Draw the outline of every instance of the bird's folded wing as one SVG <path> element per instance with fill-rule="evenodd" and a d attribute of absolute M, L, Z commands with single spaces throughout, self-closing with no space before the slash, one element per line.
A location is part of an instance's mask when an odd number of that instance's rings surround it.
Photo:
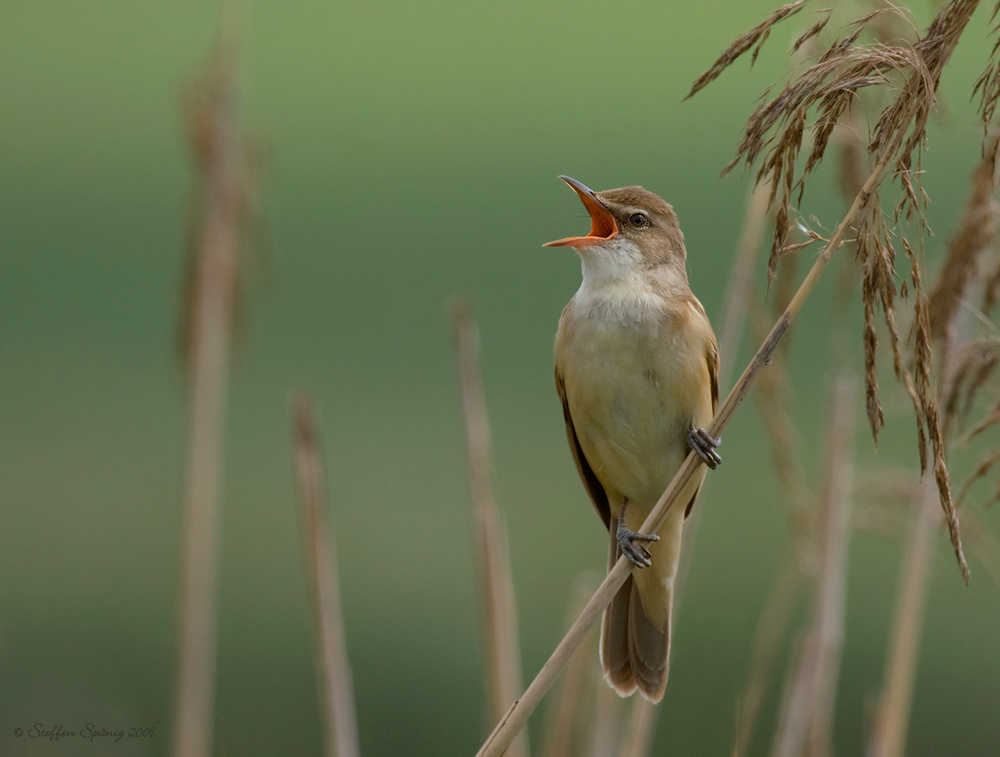
<path fill-rule="evenodd" d="M 602 519 L 606 527 L 610 530 L 611 512 L 606 492 L 594 473 L 583 452 L 577 436 L 569 405 L 563 379 L 557 365 L 555 371 L 556 388 L 562 403 L 568 439 L 578 470 L 597 512 Z"/>

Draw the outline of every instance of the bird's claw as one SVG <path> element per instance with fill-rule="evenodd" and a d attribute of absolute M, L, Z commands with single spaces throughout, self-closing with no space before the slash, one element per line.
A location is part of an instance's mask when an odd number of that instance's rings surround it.
<path fill-rule="evenodd" d="M 645 534 L 631 531 L 620 522 L 616 532 L 616 539 L 623 555 L 635 566 L 641 568 L 651 566 L 651 556 L 648 550 L 641 544 L 634 542 L 655 542 L 659 540 L 659 536 L 654 534 Z"/>
<path fill-rule="evenodd" d="M 721 458 L 715 449 L 721 444 L 721 438 L 717 439 L 712 437 L 704 428 L 698 428 L 690 430 L 688 438 L 689 444 L 694 451 L 696 451 L 701 458 L 709 468 L 714 469 L 721 463 Z"/>

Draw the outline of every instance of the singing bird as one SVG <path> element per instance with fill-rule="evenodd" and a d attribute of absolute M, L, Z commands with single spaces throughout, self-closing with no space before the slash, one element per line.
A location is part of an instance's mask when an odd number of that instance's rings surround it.
<path fill-rule="evenodd" d="M 637 186 L 595 192 L 576 180 L 560 176 L 580 197 L 592 220 L 589 235 L 551 241 L 544 246 L 574 247 L 582 261 L 582 285 L 562 312 L 555 341 L 555 380 L 563 408 L 569 444 L 588 494 L 610 534 L 609 570 L 623 553 L 635 567 L 603 615 L 600 653 L 606 680 L 623 697 L 638 691 L 653 703 L 661 700 L 668 678 L 672 595 L 679 562 L 683 524 L 695 501 L 706 470 L 701 465 L 656 535 L 638 531 L 692 448 L 713 470 L 721 461 L 716 449 L 720 443 L 706 431 L 718 404 L 718 351 L 715 337 L 704 309 L 688 285 L 684 239 L 672 206 L 653 193 Z"/>

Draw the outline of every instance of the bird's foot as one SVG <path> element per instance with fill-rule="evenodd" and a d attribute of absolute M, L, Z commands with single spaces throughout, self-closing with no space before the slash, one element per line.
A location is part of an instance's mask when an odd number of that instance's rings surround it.
<path fill-rule="evenodd" d="M 721 438 L 717 439 L 712 437 L 704 428 L 698 428 L 690 431 L 688 437 L 689 445 L 701 458 L 709 468 L 714 469 L 721 463 L 721 458 L 715 449 L 721 444 Z"/>
<path fill-rule="evenodd" d="M 643 545 L 635 542 L 655 542 L 659 540 L 659 536 L 655 534 L 646 534 L 630 531 L 623 522 L 619 521 L 616 533 L 616 539 L 621 551 L 633 565 L 640 568 L 651 566 L 651 557 L 649 552 Z"/>

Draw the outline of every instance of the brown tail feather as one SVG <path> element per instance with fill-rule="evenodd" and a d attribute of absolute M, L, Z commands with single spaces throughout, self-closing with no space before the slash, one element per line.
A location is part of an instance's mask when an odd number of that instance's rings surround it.
<path fill-rule="evenodd" d="M 666 687 L 669 669 L 670 624 L 669 615 L 665 629 L 661 630 L 645 614 L 638 592 L 638 587 L 633 584 L 630 599 L 628 622 L 628 647 L 630 663 L 636 684 L 644 697 L 655 703 L 661 701 Z"/>
<path fill-rule="evenodd" d="M 670 625 L 669 618 L 665 630 L 660 630 L 645 613 L 633 577 L 629 576 L 603 615 L 600 645 L 600 654 L 605 677 L 611 687 L 622 696 L 630 696 L 638 689 L 644 697 L 655 703 L 662 699 L 667 681 L 669 666 Z M 612 535 L 608 565 L 613 566 L 619 555 L 617 543 Z"/>
<path fill-rule="evenodd" d="M 632 669 L 629 648 L 629 614 L 630 598 L 633 588 L 633 580 L 630 575 L 625 583 L 618 591 L 603 616 L 601 631 L 600 654 L 605 677 L 613 689 L 622 696 L 628 696 L 635 692 L 637 685 Z"/>

